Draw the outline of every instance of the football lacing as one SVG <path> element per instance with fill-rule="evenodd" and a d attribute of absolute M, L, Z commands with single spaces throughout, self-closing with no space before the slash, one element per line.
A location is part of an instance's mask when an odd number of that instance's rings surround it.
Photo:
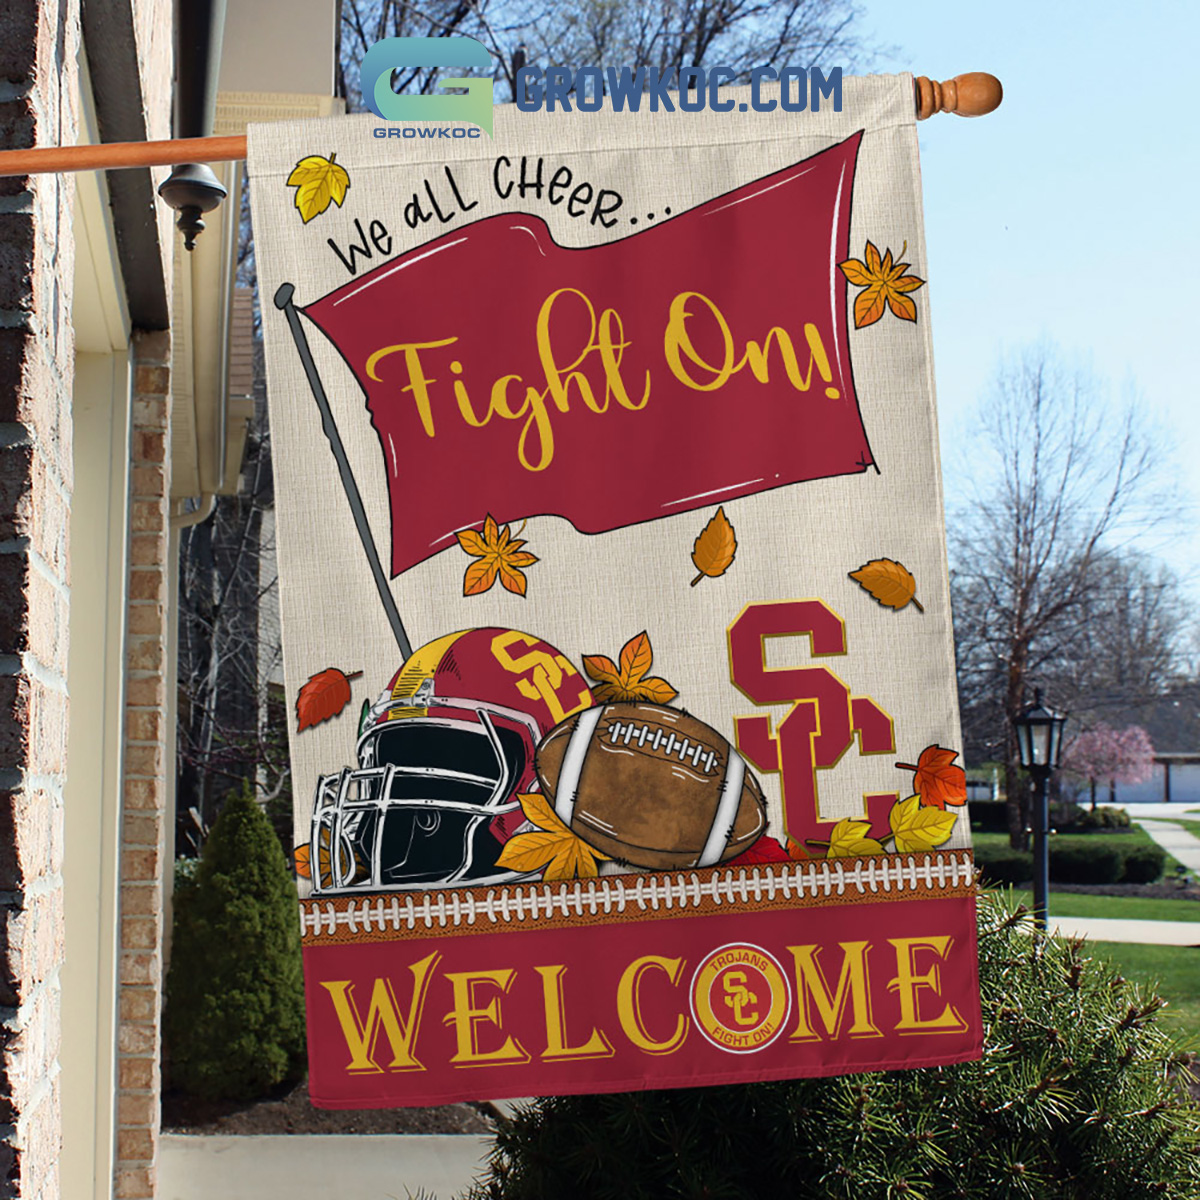
<path fill-rule="evenodd" d="M 681 762 L 690 757 L 692 766 L 698 768 L 702 766 L 705 774 L 713 773 L 718 754 L 700 742 L 693 742 L 685 736 L 680 740 L 674 730 L 666 735 L 661 727 L 654 727 L 646 723 L 628 722 L 612 720 L 608 728 L 611 745 L 621 744 L 628 745 L 636 737 L 638 748 L 644 748 L 649 740 L 650 749 L 656 752 L 660 751 L 668 757 L 677 754 Z"/>
<path fill-rule="evenodd" d="M 396 893 L 366 897 L 307 898 L 300 901 L 301 930 L 306 942 L 364 934 L 445 932 L 486 932 L 502 924 L 556 920 L 594 922 L 597 917 L 636 917 L 649 911 L 659 917 L 694 909 L 736 912 L 752 905 L 758 911 L 809 903 L 923 899 L 974 887 L 974 864 L 968 850 L 877 857 L 852 861 L 843 859 L 764 864 L 706 872 L 686 871 L 620 875 L 569 881 Z"/>

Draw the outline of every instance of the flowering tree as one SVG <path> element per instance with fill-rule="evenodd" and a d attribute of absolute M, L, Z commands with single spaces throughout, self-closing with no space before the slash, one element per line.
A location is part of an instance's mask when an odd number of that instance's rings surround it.
<path fill-rule="evenodd" d="M 1101 722 L 1074 738 L 1066 748 L 1064 755 L 1064 765 L 1067 770 L 1089 782 L 1091 791 L 1091 808 L 1095 810 L 1097 781 L 1108 780 L 1110 804 L 1115 800 L 1115 783 L 1143 783 L 1152 777 L 1153 747 L 1145 728 L 1133 724 L 1120 732 Z"/>

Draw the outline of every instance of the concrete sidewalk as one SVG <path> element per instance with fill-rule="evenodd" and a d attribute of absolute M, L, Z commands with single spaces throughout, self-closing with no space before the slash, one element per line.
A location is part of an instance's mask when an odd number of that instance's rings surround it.
<path fill-rule="evenodd" d="M 1144 818 L 1172 820 L 1182 818 L 1192 820 L 1200 820 L 1200 803 L 1186 802 L 1147 802 L 1143 803 L 1129 803 L 1116 806 L 1123 807 L 1134 821 Z"/>
<path fill-rule="evenodd" d="M 1169 821 L 1144 817 L 1133 811 L 1130 818 L 1137 824 L 1165 851 L 1190 870 L 1196 872 L 1200 872 L 1200 839 L 1176 823 Z"/>
<path fill-rule="evenodd" d="M 1095 941 L 1182 946 L 1191 947 L 1200 946 L 1200 922 L 1138 920 L 1106 918 L 1050 917 L 1052 930 L 1064 936 L 1083 937 Z M 1132 821 L 1140 826 L 1160 847 L 1190 870 L 1200 873 L 1200 839 L 1176 823 L 1161 819 L 1159 815 L 1179 815 L 1200 819 L 1200 815 L 1163 804 L 1127 806 Z M 1143 815 L 1148 809 L 1153 815 Z"/>
<path fill-rule="evenodd" d="M 1093 941 L 1196 947 L 1200 945 L 1200 922 L 1143 920 L 1103 918 L 1056 917 L 1052 915 L 1049 920 L 1051 930 L 1065 937 L 1083 937 Z"/>
<path fill-rule="evenodd" d="M 304 1200 L 408 1200 L 423 1194 L 426 1200 L 451 1200 L 464 1194 L 481 1171 L 492 1139 L 480 1136 L 454 1135 L 403 1136 L 399 1135 L 190 1136 L 165 1134 L 160 1138 L 157 1194 L 160 1200 L 270 1200 L 303 1196 Z"/>

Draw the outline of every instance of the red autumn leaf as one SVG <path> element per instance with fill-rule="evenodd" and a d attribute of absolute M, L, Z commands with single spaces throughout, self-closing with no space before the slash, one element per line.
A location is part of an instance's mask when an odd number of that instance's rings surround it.
<path fill-rule="evenodd" d="M 921 804 L 945 810 L 946 805 L 957 806 L 965 805 L 967 798 L 965 771 L 961 766 L 952 765 L 959 752 L 934 745 L 925 748 L 920 755 L 917 764 L 897 763 L 899 769 L 910 770 L 915 773 L 913 790 L 919 795 Z"/>
<path fill-rule="evenodd" d="M 723 865 L 729 867 L 753 866 L 766 863 L 791 861 L 790 855 L 778 841 L 768 835 L 762 835 L 746 850 Z"/>
<path fill-rule="evenodd" d="M 361 676 L 362 672 L 355 672 L 349 675 L 336 668 L 329 668 L 314 675 L 301 687 L 296 703 L 298 732 L 314 726 L 341 713 L 351 699 L 350 681 Z"/>

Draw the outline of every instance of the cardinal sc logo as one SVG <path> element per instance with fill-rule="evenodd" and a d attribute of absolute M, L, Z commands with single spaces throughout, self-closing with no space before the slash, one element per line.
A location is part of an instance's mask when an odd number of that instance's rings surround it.
<path fill-rule="evenodd" d="M 747 944 L 730 944 L 710 953 L 700 964 L 692 978 L 691 1003 L 693 1015 L 704 1037 L 717 1047 L 731 1053 L 753 1053 L 766 1047 L 782 1032 L 791 1008 L 791 994 L 787 980 L 778 961 L 761 947 Z"/>
<path fill-rule="evenodd" d="M 479 126 L 493 136 L 493 82 L 490 75 L 439 79 L 439 87 L 465 88 L 466 95 L 441 93 L 430 95 L 398 94 L 392 90 L 393 71 L 408 69 L 451 66 L 491 70 L 491 58 L 484 45 L 469 37 L 430 38 L 396 37 L 378 41 L 367 50 L 361 69 L 361 90 L 365 104 L 380 118 L 390 121 L 465 121 Z"/>

